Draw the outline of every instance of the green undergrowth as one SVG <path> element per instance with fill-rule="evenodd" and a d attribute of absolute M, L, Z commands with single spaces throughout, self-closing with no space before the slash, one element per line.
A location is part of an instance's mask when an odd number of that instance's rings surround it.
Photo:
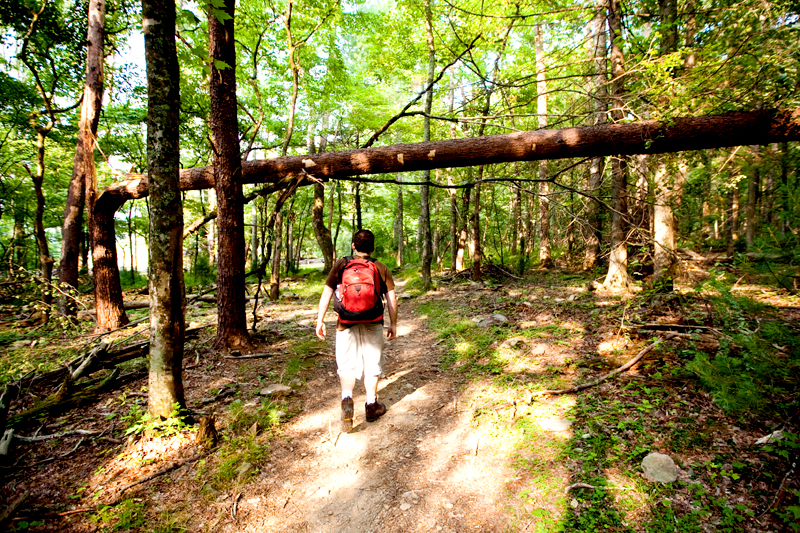
<path fill-rule="evenodd" d="M 528 348 L 542 342 L 555 347 L 560 339 L 581 339 L 582 333 L 568 325 L 568 319 L 520 328 L 508 324 L 478 327 L 471 318 L 501 308 L 507 295 L 501 292 L 468 302 L 461 299 L 428 301 L 416 304 L 420 316 L 439 337 L 444 350 L 441 367 L 457 371 L 479 386 L 470 388 L 474 426 L 502 446 L 515 475 L 506 482 L 511 530 L 541 531 L 702 532 L 711 530 L 725 532 L 768 530 L 800 531 L 800 491 L 785 478 L 797 460 L 799 443 L 790 427 L 774 445 L 754 446 L 746 435 L 769 433 L 796 412 L 800 354 L 797 328 L 782 321 L 776 309 L 734 294 L 723 283 L 711 281 L 693 293 L 678 295 L 675 301 L 688 320 L 717 330 L 720 347 L 709 352 L 698 333 L 710 331 L 700 326 L 677 344 L 657 346 L 635 376 L 624 375 L 601 386 L 570 395 L 537 398 L 536 390 L 562 388 L 585 381 L 582 372 L 606 373 L 608 364 L 599 364 L 595 352 L 577 347 L 558 364 L 544 365 L 529 357 Z M 668 484 L 647 481 L 642 474 L 642 460 L 653 451 L 670 455 L 681 470 L 679 480 Z M 583 324 L 622 308 L 591 308 L 590 299 L 579 297 L 559 303 L 561 308 L 584 314 Z M 643 295 L 623 305 L 640 320 L 646 320 L 648 305 Z M 573 423 L 565 433 L 545 429 L 543 424 L 554 417 Z M 541 303 L 545 291 L 534 287 L 514 289 L 523 297 Z M 508 345 L 514 339 L 524 340 L 522 350 Z M 587 487 L 564 490 L 577 482 Z M 513 323 L 514 308 L 506 310 Z"/>
<path fill-rule="evenodd" d="M 686 367 L 698 376 L 703 384 L 711 393 L 716 403 L 730 414 L 745 417 L 778 411 L 788 416 L 798 408 L 797 392 L 800 387 L 800 331 L 794 326 L 780 319 L 775 308 L 732 293 L 730 288 L 716 279 L 697 289 L 710 293 L 710 305 L 714 310 L 714 325 L 721 333 L 719 347 L 714 354 L 697 349 L 691 341 L 683 354 L 692 359 Z"/>

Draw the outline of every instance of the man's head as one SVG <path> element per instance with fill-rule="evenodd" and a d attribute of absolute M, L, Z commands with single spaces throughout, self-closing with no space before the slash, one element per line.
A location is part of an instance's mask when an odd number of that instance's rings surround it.
<path fill-rule="evenodd" d="M 362 229 L 355 233 L 352 240 L 352 244 L 355 251 L 369 254 L 374 251 L 374 242 L 375 240 L 374 235 L 371 231 Z"/>

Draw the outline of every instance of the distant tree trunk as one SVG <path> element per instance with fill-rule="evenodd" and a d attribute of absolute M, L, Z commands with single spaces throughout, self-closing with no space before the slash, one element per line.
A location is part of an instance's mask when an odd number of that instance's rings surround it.
<path fill-rule="evenodd" d="M 546 180 L 548 176 L 548 161 L 539 161 L 539 179 L 544 181 L 539 182 L 540 192 L 539 200 L 540 212 L 540 233 L 539 256 L 539 268 L 548 269 L 552 267 L 550 228 L 550 184 Z M 547 85 L 545 71 L 542 28 L 541 24 L 537 24 L 535 34 L 535 44 L 537 75 L 537 105 L 538 125 L 539 129 L 545 129 L 547 125 Z"/>
<path fill-rule="evenodd" d="M 210 82 L 210 124 L 212 135 L 214 156 L 213 163 L 217 203 L 218 245 L 217 274 L 218 326 L 215 347 L 227 349 L 251 345 L 247 329 L 245 303 L 245 264 L 244 221 L 241 162 L 238 128 L 236 86 L 236 66 L 234 24 L 234 10 L 235 0 L 224 0 L 224 8 L 209 7 L 209 55 L 212 59 Z M 219 21 L 221 13 L 228 14 L 224 23 Z M 218 62 L 224 62 L 225 67 L 217 68 Z"/>
<path fill-rule="evenodd" d="M 356 182 L 355 186 L 354 203 L 354 207 L 355 225 L 357 231 L 363 229 L 362 218 L 361 191 L 361 183 Z"/>
<path fill-rule="evenodd" d="M 397 266 L 400 267 L 404 264 L 404 241 L 405 237 L 404 232 L 404 210 L 403 187 L 398 185 L 397 190 L 397 213 L 394 222 L 393 232 L 397 250 L 396 257 Z M 397 180 L 401 182 L 403 178 L 402 173 L 397 173 Z"/>
<path fill-rule="evenodd" d="M 149 262 L 150 327 L 148 407 L 151 416 L 170 417 L 176 403 L 179 409 L 185 406 L 182 370 L 185 330 L 184 314 L 185 308 L 183 273 L 183 212 L 179 181 L 179 112 L 180 106 L 179 87 L 180 79 L 175 40 L 175 5 L 173 0 L 160 1 L 142 0 L 148 85 L 147 153 L 150 196 Z"/>
<path fill-rule="evenodd" d="M 250 271 L 255 270 L 259 268 L 259 211 L 258 207 L 259 199 L 255 199 L 253 206 L 253 211 L 251 221 L 252 226 L 251 227 L 250 260 Z"/>
<path fill-rule="evenodd" d="M 675 273 L 676 248 L 675 243 L 673 205 L 674 197 L 673 192 L 674 180 L 670 178 L 670 172 L 666 156 L 660 156 L 654 179 L 655 193 L 655 200 L 653 210 L 654 271 L 652 285 L 659 292 L 672 292 Z"/>
<path fill-rule="evenodd" d="M 270 296 L 271 300 L 276 301 L 280 295 L 280 281 L 281 249 L 281 240 L 283 221 L 282 212 L 278 210 L 275 217 L 274 234 L 274 238 L 271 269 L 270 284 Z"/>
<path fill-rule="evenodd" d="M 45 167 L 45 136 L 37 130 L 37 161 L 35 173 L 31 173 L 36 199 L 36 207 L 34 221 L 34 230 L 39 256 L 39 266 L 41 273 L 41 297 L 46 318 L 49 318 L 52 301 L 52 292 L 51 285 L 54 260 L 50 255 L 44 224 L 45 199 L 43 191 L 43 186 Z"/>
<path fill-rule="evenodd" d="M 753 146 L 752 149 L 754 156 L 754 160 L 750 170 L 750 177 L 748 181 L 748 197 L 745 212 L 746 222 L 745 239 L 748 250 L 753 246 L 756 235 L 756 229 L 758 222 L 758 204 L 760 197 L 760 172 L 761 148 Z"/>
<path fill-rule="evenodd" d="M 422 184 L 420 188 L 420 222 L 422 253 L 422 261 L 421 272 L 424 290 L 428 291 L 431 287 L 431 268 L 433 252 L 429 198 L 430 191 L 428 184 Z M 428 50 L 428 69 L 426 85 L 427 92 L 425 96 L 423 127 L 423 142 L 431 141 L 430 122 L 430 116 L 432 108 L 433 94 L 433 84 L 436 65 L 432 15 L 430 0 L 423 0 L 425 15 L 425 26 Z M 430 179 L 430 170 L 424 170 L 422 176 L 422 181 L 427 183 Z"/>
<path fill-rule="evenodd" d="M 630 279 L 627 272 L 628 261 L 627 252 L 627 236 L 625 220 L 627 216 L 627 166 L 626 161 L 622 156 L 612 157 L 612 209 L 611 250 L 608 272 L 603 287 L 614 290 L 630 290 Z M 621 17 L 619 0 L 608 0 L 608 19 L 611 38 L 611 96 L 613 103 L 612 118 L 616 123 L 624 119 L 624 95 L 625 91 L 624 80 L 625 71 L 624 66 L 624 58 L 622 50 Z"/>
<path fill-rule="evenodd" d="M 788 143 L 782 141 L 779 145 L 779 155 L 781 179 L 780 210 L 780 227 L 781 233 L 785 234 L 789 229 L 788 223 L 791 209 L 788 178 L 789 174 L 789 164 Z"/>
<path fill-rule="evenodd" d="M 78 285 L 79 264 L 81 243 L 84 235 L 83 218 L 85 203 L 85 189 L 87 165 L 83 162 L 94 157 L 95 138 L 102 104 L 103 82 L 105 0 L 90 0 L 88 8 L 88 23 L 86 69 L 86 75 L 79 127 L 79 137 L 76 147 L 71 180 L 69 185 L 63 220 L 61 255 L 59 267 L 59 281 L 76 289 Z M 76 313 L 75 301 L 63 295 L 58 302 L 61 315 L 72 316 Z"/>
<path fill-rule="evenodd" d="M 323 272 L 329 272 L 333 266 L 334 260 L 334 251 L 330 228 L 330 221 L 328 227 L 325 226 L 324 214 L 325 200 L 325 186 L 318 181 L 314 183 L 314 197 L 312 211 L 312 225 L 317 243 L 323 256 L 324 262 Z M 324 152 L 327 148 L 327 134 L 325 133 L 320 137 L 319 148 L 320 152 Z M 329 115 L 326 112 L 323 116 L 322 128 L 324 133 L 328 126 L 328 119 Z M 313 137 L 311 134 L 308 149 L 310 154 L 314 154 Z M 332 205 L 329 214 L 332 215 Z"/>
<path fill-rule="evenodd" d="M 732 257 L 735 251 L 735 246 L 739 239 L 739 192 L 737 184 L 733 184 L 728 194 L 728 239 L 727 252 L 730 258 Z"/>
<path fill-rule="evenodd" d="M 480 182 L 483 178 L 484 166 L 479 166 L 477 170 L 477 181 L 479 182 L 472 187 L 472 212 L 470 217 L 472 228 L 472 232 L 471 239 L 473 244 L 472 253 L 472 281 L 476 282 L 480 282 L 482 278 L 482 270 L 481 263 L 482 255 L 480 216 L 481 192 L 481 186 Z"/>

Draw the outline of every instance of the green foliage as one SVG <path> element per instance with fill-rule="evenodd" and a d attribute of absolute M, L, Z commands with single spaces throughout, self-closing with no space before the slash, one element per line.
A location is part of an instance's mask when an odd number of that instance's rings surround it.
<path fill-rule="evenodd" d="M 129 412 L 121 417 L 127 424 L 125 435 L 138 434 L 146 433 L 150 435 L 159 435 L 164 437 L 168 437 L 176 435 L 185 431 L 190 431 L 194 429 L 191 425 L 187 424 L 181 412 L 180 404 L 175 403 L 171 414 L 168 418 L 164 419 L 158 416 L 153 416 L 148 413 L 146 409 L 136 404 L 131 404 Z"/>
<path fill-rule="evenodd" d="M 775 408 L 786 409 L 793 403 L 788 399 L 797 390 L 800 371 L 800 335 L 774 317 L 774 309 L 746 297 L 734 295 L 720 280 L 712 280 L 704 286 L 716 292 L 711 296 L 711 304 L 717 312 L 719 328 L 724 334 L 720 341 L 719 348 L 714 355 L 691 349 L 685 353 L 693 358 L 687 365 L 688 369 L 696 374 L 711 393 L 718 404 L 729 412 L 747 416 Z"/>
<path fill-rule="evenodd" d="M 145 502 L 138 502 L 132 498 L 128 498 L 113 506 L 102 505 L 98 507 L 98 511 L 91 517 L 92 522 L 99 524 L 101 527 L 101 531 L 110 532 L 135 530 L 145 525 L 147 519 Z"/>

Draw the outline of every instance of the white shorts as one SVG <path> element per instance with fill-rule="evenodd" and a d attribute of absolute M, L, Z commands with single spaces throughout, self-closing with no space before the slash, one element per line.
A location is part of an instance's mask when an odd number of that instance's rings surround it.
<path fill-rule="evenodd" d="M 384 340 L 383 333 L 383 324 L 378 323 L 374 324 L 357 324 L 343 330 L 337 330 L 335 346 L 338 372 L 340 376 L 361 379 L 363 375 L 370 376 L 379 376 L 382 372 L 382 368 L 385 362 L 383 351 Z"/>

